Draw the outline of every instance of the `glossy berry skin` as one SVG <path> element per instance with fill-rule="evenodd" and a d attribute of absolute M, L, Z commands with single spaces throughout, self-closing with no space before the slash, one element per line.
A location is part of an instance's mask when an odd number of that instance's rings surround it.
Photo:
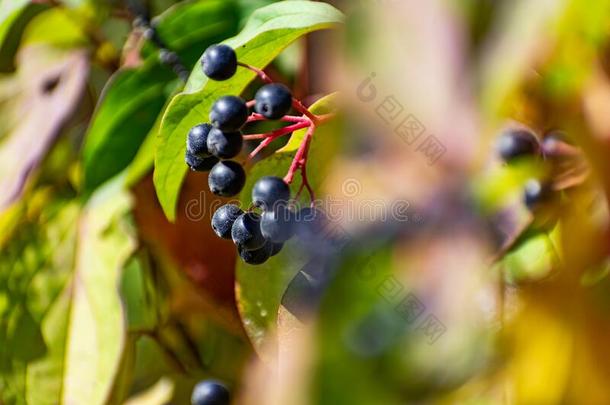
<path fill-rule="evenodd" d="M 214 127 L 210 132 L 207 138 L 207 148 L 210 153 L 218 158 L 227 159 L 231 159 L 239 154 L 243 145 L 243 137 L 241 132 L 224 132 Z"/>
<path fill-rule="evenodd" d="M 237 67 L 237 59 L 235 51 L 229 46 L 221 44 L 219 45 L 213 45 L 207 48 L 202 58 L 202 68 L 205 75 L 211 79 L 218 81 L 222 81 L 227 80 L 235 74 Z"/>
<path fill-rule="evenodd" d="M 520 129 L 506 132 L 500 136 L 497 147 L 499 155 L 504 161 L 508 162 L 520 157 L 537 155 L 540 151 L 540 146 L 536 137 L 531 132 Z"/>
<path fill-rule="evenodd" d="M 205 157 L 200 157 L 191 153 L 191 152 L 187 150 L 185 156 L 185 161 L 191 170 L 201 172 L 207 172 L 211 170 L 219 161 L 219 159 L 213 156 Z"/>
<path fill-rule="evenodd" d="M 549 184 L 545 184 L 535 179 L 531 179 L 525 184 L 524 191 L 524 197 L 523 197 L 525 205 L 531 210 L 535 210 L 541 204 L 549 200 L 552 195 L 552 190 Z"/>
<path fill-rule="evenodd" d="M 281 178 L 274 176 L 265 176 L 258 180 L 253 187 L 252 192 L 252 200 L 255 205 L 263 208 L 264 209 L 270 209 L 279 204 L 286 206 L 290 198 L 290 188 Z"/>
<path fill-rule="evenodd" d="M 191 405 L 230 405 L 230 394 L 228 389 L 220 382 L 213 380 L 206 380 L 201 382 L 200 382 L 194 387 L 191 398 Z"/>
<path fill-rule="evenodd" d="M 209 133 L 214 128 L 209 124 L 205 123 L 194 126 L 189 132 L 187 136 L 187 150 L 192 154 L 196 155 L 200 157 L 206 157 L 210 156 L 207 145 L 207 141 Z"/>
<path fill-rule="evenodd" d="M 280 119 L 288 113 L 292 105 L 292 95 L 289 89 L 284 85 L 277 83 L 272 83 L 264 86 L 259 89 L 255 96 L 255 111 L 268 119 L 275 120 Z"/>
<path fill-rule="evenodd" d="M 241 165 L 233 161 L 220 161 L 212 168 L 208 177 L 208 184 L 212 193 L 219 196 L 226 197 L 231 197 L 236 195 L 241 191 L 244 186 L 246 178 L 245 172 Z"/>
<path fill-rule="evenodd" d="M 293 225 L 293 215 L 286 207 L 277 207 L 274 209 L 263 212 L 261 219 L 261 232 L 266 239 L 275 243 L 283 243 L 292 237 L 294 228 Z"/>
<path fill-rule="evenodd" d="M 256 250 L 262 248 L 266 241 L 261 232 L 260 225 L 261 219 L 259 215 L 253 212 L 248 212 L 239 216 L 234 223 L 231 232 L 232 239 L 238 248 L 244 250 Z"/>
<path fill-rule="evenodd" d="M 240 257 L 245 263 L 253 265 L 260 265 L 264 263 L 272 256 L 273 250 L 273 244 L 267 241 L 261 248 L 254 250 L 246 250 L 238 247 L 238 253 Z"/>
<path fill-rule="evenodd" d="M 223 96 L 216 101 L 212 107 L 209 117 L 212 125 L 224 132 L 234 132 L 239 130 L 246 123 L 248 116 L 248 109 L 244 100 L 239 97 L 233 96 Z"/>
<path fill-rule="evenodd" d="M 233 225 L 235 221 L 243 212 L 239 207 L 233 204 L 227 204 L 217 209 L 212 218 L 212 227 L 217 236 L 224 239 L 231 240 L 231 230 Z"/>

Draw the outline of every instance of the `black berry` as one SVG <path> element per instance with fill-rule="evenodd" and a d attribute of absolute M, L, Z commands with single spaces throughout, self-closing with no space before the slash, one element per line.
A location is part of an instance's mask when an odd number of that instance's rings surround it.
<path fill-rule="evenodd" d="M 255 96 L 255 108 L 256 112 L 269 119 L 280 119 L 288 113 L 292 105 L 292 95 L 289 89 L 284 85 L 277 83 L 272 83 L 264 86 L 259 89 Z"/>
<path fill-rule="evenodd" d="M 185 160 L 190 169 L 194 171 L 202 172 L 206 172 L 211 170 L 219 161 L 219 159 L 213 156 L 205 157 L 200 157 L 191 153 L 191 152 L 187 150 L 185 156 Z"/>
<path fill-rule="evenodd" d="M 540 150 L 540 147 L 537 139 L 530 131 L 520 129 L 518 130 L 511 130 L 501 135 L 497 145 L 499 154 L 502 159 L 507 162 L 519 157 L 528 156 L 532 156 L 538 154 Z"/>
<path fill-rule="evenodd" d="M 229 405 L 230 401 L 230 394 L 228 389 L 220 382 L 213 380 L 207 380 L 198 383 L 194 388 L 192 393 L 191 400 L 191 405 Z"/>
<path fill-rule="evenodd" d="M 241 215 L 234 222 L 231 233 L 232 239 L 238 248 L 245 250 L 254 250 L 262 248 L 266 241 L 261 232 L 260 225 L 261 219 L 259 215 L 253 212 L 249 212 Z"/>
<path fill-rule="evenodd" d="M 266 239 L 275 243 L 282 243 L 291 238 L 293 234 L 293 219 L 291 211 L 284 207 L 281 206 L 264 212 L 261 217 L 261 232 Z"/>
<path fill-rule="evenodd" d="M 219 44 L 221 45 L 213 45 L 207 48 L 202 59 L 202 66 L 204 74 L 213 80 L 222 81 L 229 79 L 235 74 L 237 67 L 237 58 L 234 50 L 230 46 Z"/>
<path fill-rule="evenodd" d="M 212 107 L 209 118 L 212 124 L 217 128 L 223 131 L 230 132 L 238 131 L 246 122 L 248 117 L 248 109 L 244 100 L 239 97 L 233 96 L 223 96 L 216 101 Z"/>
<path fill-rule="evenodd" d="M 246 177 L 245 172 L 241 165 L 233 161 L 220 161 L 214 165 L 210 172 L 208 179 L 208 182 L 210 189 L 214 194 L 225 197 L 231 197 L 237 195 L 242 189 L 245 183 Z"/>
<path fill-rule="evenodd" d="M 233 225 L 235 221 L 244 212 L 237 206 L 232 204 L 228 204 L 219 208 L 214 214 L 212 218 L 212 227 L 217 236 L 221 238 L 231 240 L 231 230 Z"/>
<path fill-rule="evenodd" d="M 265 209 L 270 209 L 279 203 L 287 204 L 290 197 L 290 188 L 281 178 L 273 176 L 266 176 L 259 179 L 255 184 L 252 190 L 252 203 Z"/>
<path fill-rule="evenodd" d="M 189 132 L 187 138 L 187 150 L 191 153 L 200 157 L 206 157 L 210 156 L 207 145 L 207 140 L 210 132 L 213 127 L 209 124 L 200 124 L 193 127 Z"/>
<path fill-rule="evenodd" d="M 525 184 L 524 191 L 524 202 L 527 207 L 531 210 L 535 209 L 543 203 L 547 201 L 551 198 L 553 192 L 549 183 L 543 183 L 535 179 L 531 179 Z"/>
<path fill-rule="evenodd" d="M 270 256 L 272 257 L 276 255 L 280 252 L 284 245 L 284 243 L 271 243 L 272 247 Z"/>
<path fill-rule="evenodd" d="M 264 263 L 272 256 L 273 250 L 273 244 L 267 241 L 261 248 L 253 250 L 246 250 L 238 247 L 238 252 L 241 258 L 245 263 L 253 265 L 259 265 Z"/>
<path fill-rule="evenodd" d="M 243 137 L 241 132 L 224 132 L 214 127 L 210 132 L 207 139 L 207 148 L 210 153 L 218 158 L 229 159 L 238 155 L 242 148 L 243 142 Z"/>

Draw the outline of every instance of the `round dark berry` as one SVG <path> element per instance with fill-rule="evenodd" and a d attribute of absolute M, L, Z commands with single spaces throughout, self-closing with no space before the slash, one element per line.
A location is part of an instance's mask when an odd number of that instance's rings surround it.
<path fill-rule="evenodd" d="M 262 248 L 266 241 L 261 232 L 260 226 L 261 218 L 259 215 L 253 212 L 248 212 L 239 216 L 234 223 L 231 232 L 232 239 L 238 248 L 245 250 L 254 250 Z"/>
<path fill-rule="evenodd" d="M 248 118 L 248 109 L 244 100 L 239 97 L 233 96 L 223 96 L 216 101 L 212 107 L 209 117 L 212 124 L 217 128 L 223 131 L 230 132 L 238 131 L 246 122 Z"/>
<path fill-rule="evenodd" d="M 271 243 L 272 247 L 270 256 L 272 257 L 278 254 L 282 249 L 284 245 L 284 243 Z"/>
<path fill-rule="evenodd" d="M 230 401 L 230 394 L 228 389 L 220 382 L 213 380 L 207 380 L 200 382 L 194 387 L 191 398 L 191 405 L 229 405 Z"/>
<path fill-rule="evenodd" d="M 530 131 L 520 129 L 518 130 L 514 130 L 508 131 L 501 135 L 497 146 L 500 157 L 507 162 L 519 157 L 528 156 L 532 156 L 538 154 L 540 150 L 540 147 L 537 139 Z"/>
<path fill-rule="evenodd" d="M 245 183 L 246 177 L 245 171 L 239 163 L 232 161 L 220 161 L 214 165 L 210 172 L 208 179 L 208 183 L 211 191 L 218 196 L 229 197 L 237 195 L 242 189 Z"/>
<path fill-rule="evenodd" d="M 536 208 L 541 204 L 549 200 L 552 195 L 552 190 L 549 183 L 542 183 L 538 180 L 534 179 L 530 179 L 525 185 L 524 190 L 524 203 L 530 210 L 534 210 Z"/>
<path fill-rule="evenodd" d="M 270 209 L 279 204 L 286 205 L 290 198 L 290 189 L 288 185 L 282 178 L 274 176 L 266 176 L 259 179 L 255 184 L 252 190 L 252 200 L 255 205 L 263 208 L 264 209 Z"/>
<path fill-rule="evenodd" d="M 260 265 L 264 263 L 272 256 L 273 248 L 273 243 L 267 242 L 261 248 L 253 250 L 246 250 L 238 247 L 238 253 L 241 259 L 246 263 L 252 265 Z"/>
<path fill-rule="evenodd" d="M 219 81 L 223 81 L 229 79 L 235 74 L 237 67 L 237 59 L 235 51 L 229 46 L 221 44 L 219 45 L 213 45 L 207 48 L 203 55 L 201 63 L 204 74 L 211 79 Z"/>
<path fill-rule="evenodd" d="M 276 120 L 281 118 L 288 113 L 292 105 L 292 95 L 289 89 L 282 84 L 276 83 L 268 84 L 260 88 L 255 95 L 255 111 L 268 119 Z"/>
<path fill-rule="evenodd" d="M 218 158 L 227 159 L 233 158 L 239 154 L 242 148 L 243 142 L 243 137 L 241 132 L 224 132 L 214 127 L 210 132 L 207 141 L 207 148 L 210 153 Z"/>
<path fill-rule="evenodd" d="M 233 225 L 235 221 L 243 212 L 239 207 L 233 204 L 227 204 L 217 209 L 212 218 L 212 227 L 217 236 L 221 238 L 231 240 L 231 230 Z"/>
<path fill-rule="evenodd" d="M 200 157 L 206 157 L 210 156 L 207 145 L 207 141 L 210 131 L 214 128 L 209 124 L 205 123 L 194 126 L 189 132 L 187 138 L 187 150 L 191 153 Z"/>
<path fill-rule="evenodd" d="M 282 206 L 263 212 L 261 219 L 261 232 L 266 239 L 275 243 L 283 243 L 292 237 L 294 228 L 293 225 L 293 217 L 292 212 L 288 209 Z"/>
<path fill-rule="evenodd" d="M 219 159 L 213 156 L 205 157 L 200 157 L 191 153 L 191 152 L 187 150 L 185 156 L 185 160 L 190 169 L 194 171 L 203 172 L 207 172 L 211 170 L 219 161 Z"/>

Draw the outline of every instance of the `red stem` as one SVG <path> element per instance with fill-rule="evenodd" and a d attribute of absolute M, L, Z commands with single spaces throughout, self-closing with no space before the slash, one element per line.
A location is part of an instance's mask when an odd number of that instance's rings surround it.
<path fill-rule="evenodd" d="M 264 139 L 257 147 L 254 151 L 253 150 L 247 159 L 250 160 L 265 147 L 269 145 L 271 142 L 280 137 L 288 134 L 300 129 L 311 126 L 311 122 L 302 122 L 284 127 L 267 134 L 262 134 L 248 135 L 244 136 L 244 139 Z"/>
<path fill-rule="evenodd" d="M 315 130 L 315 125 L 310 125 L 308 129 L 304 139 L 298 149 L 292 162 L 288 172 L 284 179 L 287 184 L 291 184 L 294 178 L 295 172 L 300 168 L 303 163 L 303 156 L 305 155 L 309 145 L 309 140 L 312 137 Z"/>
<path fill-rule="evenodd" d="M 260 79 L 269 84 L 273 83 L 273 80 L 262 70 L 248 64 L 240 62 L 238 62 L 238 65 L 250 70 L 254 72 Z"/>

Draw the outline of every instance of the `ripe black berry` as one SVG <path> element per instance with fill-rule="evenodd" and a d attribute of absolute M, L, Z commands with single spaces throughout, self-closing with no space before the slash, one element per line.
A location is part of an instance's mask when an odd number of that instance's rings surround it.
<path fill-rule="evenodd" d="M 266 239 L 275 243 L 282 243 L 291 238 L 293 234 L 293 219 L 291 211 L 284 207 L 281 206 L 274 209 L 263 212 L 261 219 L 261 232 Z"/>
<path fill-rule="evenodd" d="M 264 86 L 259 89 L 255 96 L 255 111 L 269 119 L 280 119 L 288 113 L 292 105 L 292 95 L 289 89 L 284 85 L 277 83 L 272 83 Z"/>
<path fill-rule="evenodd" d="M 284 245 L 284 243 L 271 243 L 272 247 L 270 256 L 272 257 L 276 255 L 280 252 Z"/>
<path fill-rule="evenodd" d="M 210 153 L 218 158 L 229 159 L 238 155 L 242 148 L 243 142 L 243 138 L 241 132 L 224 132 L 214 127 L 210 132 L 207 139 L 207 148 Z"/>
<path fill-rule="evenodd" d="M 273 250 L 273 244 L 267 241 L 261 248 L 253 250 L 246 250 L 238 247 L 238 252 L 241 258 L 245 263 L 253 265 L 259 265 L 264 263 L 272 256 Z"/>
<path fill-rule="evenodd" d="M 232 204 L 228 204 L 219 208 L 214 214 L 212 218 L 212 227 L 217 236 L 221 238 L 231 240 L 231 230 L 233 225 L 235 221 L 244 212 L 237 206 Z"/>
<path fill-rule="evenodd" d="M 187 150 L 185 156 L 185 160 L 190 169 L 194 171 L 202 172 L 206 172 L 211 170 L 219 161 L 219 159 L 213 156 L 205 157 L 200 157 L 191 153 L 191 152 Z"/>
<path fill-rule="evenodd" d="M 275 206 L 273 205 L 280 204 L 286 205 L 290 197 L 290 188 L 281 178 L 273 176 L 266 176 L 259 179 L 255 184 L 252 190 L 252 203 L 265 209 L 270 209 Z"/>
<path fill-rule="evenodd" d="M 530 132 L 526 130 L 519 129 L 506 132 L 502 134 L 498 142 L 497 149 L 498 147 L 498 152 L 502 159 L 507 162 L 519 157 L 526 156 L 530 156 L 538 154 L 540 149 L 537 138 Z"/>
<path fill-rule="evenodd" d="M 210 189 L 214 194 L 225 197 L 229 197 L 237 195 L 242 189 L 245 183 L 246 177 L 245 172 L 241 165 L 233 161 L 220 161 L 214 165 L 210 172 L 208 179 L 208 182 Z"/>
<path fill-rule="evenodd" d="M 219 45 L 213 45 L 207 48 L 202 59 L 202 66 L 204 74 L 213 80 L 222 81 L 229 79 L 235 74 L 237 67 L 237 58 L 234 50 L 229 46 L 221 44 Z"/>
<path fill-rule="evenodd" d="M 191 400 L 191 405 L 229 405 L 230 401 L 230 394 L 227 388 L 220 382 L 212 380 L 207 380 L 198 383 L 194 388 L 192 393 Z"/>
<path fill-rule="evenodd" d="M 194 126 L 189 132 L 187 138 L 187 150 L 191 153 L 200 157 L 206 157 L 210 156 L 207 145 L 207 140 L 210 132 L 213 127 L 209 124 L 205 123 Z"/>
<path fill-rule="evenodd" d="M 231 234 L 233 242 L 240 248 L 244 250 L 253 250 L 260 249 L 266 242 L 266 241 L 261 232 L 260 226 L 261 218 L 259 215 L 253 212 L 248 212 L 239 216 L 235 221 L 232 228 Z"/>
<path fill-rule="evenodd" d="M 525 185 L 524 190 L 524 202 L 527 207 L 531 210 L 535 209 L 541 204 L 549 200 L 552 195 L 552 189 L 548 183 L 542 183 L 538 180 L 534 179 L 530 179 Z"/>
<path fill-rule="evenodd" d="M 216 101 L 212 107 L 209 118 L 212 124 L 217 128 L 223 131 L 230 132 L 238 131 L 246 122 L 248 117 L 248 109 L 244 100 L 239 97 L 233 96 L 223 96 Z"/>

